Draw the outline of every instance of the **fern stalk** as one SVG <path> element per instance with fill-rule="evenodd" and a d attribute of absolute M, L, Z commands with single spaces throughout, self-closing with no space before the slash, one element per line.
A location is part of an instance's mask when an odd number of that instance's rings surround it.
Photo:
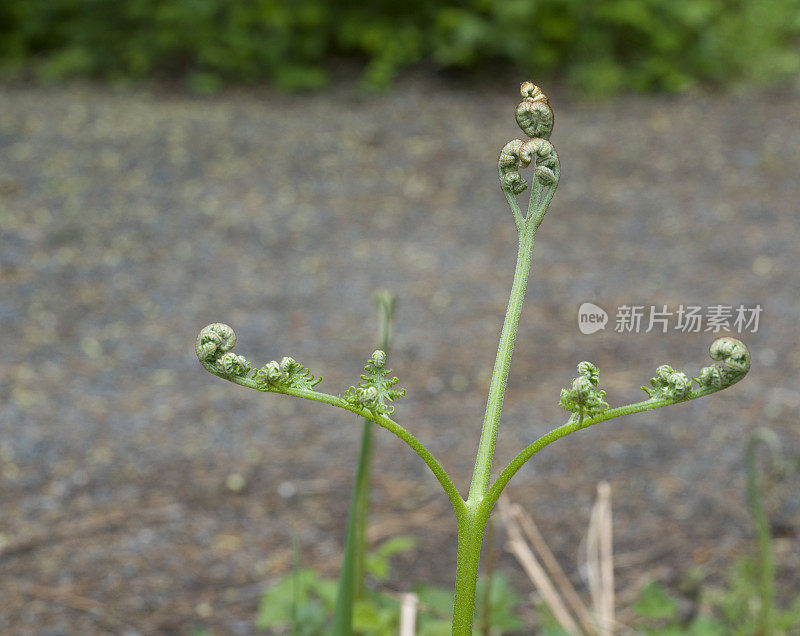
<path fill-rule="evenodd" d="M 550 140 L 554 120 L 547 96 L 532 82 L 524 82 L 520 88 L 522 100 L 516 108 L 515 119 L 529 139 L 514 139 L 502 147 L 497 164 L 500 184 L 510 207 L 518 233 L 518 257 L 507 310 L 501 333 L 468 497 L 464 499 L 441 464 L 418 438 L 390 417 L 395 408 L 389 403 L 405 395 L 405 390 L 395 388 L 398 379 L 389 376 L 384 349 L 373 352 L 358 382 L 339 395 L 326 394 L 314 388 L 321 381 L 291 357 L 271 361 L 261 368 L 252 370 L 248 361 L 232 351 L 237 339 L 233 329 L 224 323 L 214 323 L 201 330 L 196 342 L 196 354 L 207 371 L 237 384 L 265 392 L 295 396 L 342 408 L 390 431 L 409 446 L 431 470 L 453 507 L 457 525 L 458 547 L 452 631 L 455 636 L 470 636 L 472 632 L 481 545 L 489 516 L 503 489 L 526 462 L 548 445 L 566 435 L 610 419 L 692 400 L 721 391 L 740 381 L 750 369 L 751 357 L 745 345 L 732 337 L 721 337 L 713 342 L 708 352 L 715 363 L 702 368 L 695 379 L 665 364 L 658 367 L 648 386 L 642 386 L 649 398 L 641 402 L 610 408 L 600 387 L 599 369 L 587 360 L 577 364 L 578 376 L 560 394 L 560 405 L 571 414 L 566 422 L 529 444 L 513 458 L 491 483 L 492 464 L 514 343 L 530 270 L 535 234 L 556 191 L 560 176 L 560 160 Z M 337 609 L 336 634 L 350 635 L 352 602 L 363 579 L 363 551 L 369 475 L 371 433 L 365 423 L 340 584 L 340 603 Z M 533 174 L 527 211 L 523 213 L 516 199 L 529 185 L 520 172 L 530 166 Z M 764 584 L 765 599 L 771 598 L 771 589 Z M 390 309 L 386 314 L 387 333 Z"/>

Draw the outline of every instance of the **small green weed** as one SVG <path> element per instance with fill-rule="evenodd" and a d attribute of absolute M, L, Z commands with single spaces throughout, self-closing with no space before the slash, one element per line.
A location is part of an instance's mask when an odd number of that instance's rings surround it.
<path fill-rule="evenodd" d="M 691 617 L 682 616 L 680 599 L 675 597 L 661 583 L 649 582 L 641 591 L 637 601 L 632 608 L 641 620 L 635 626 L 645 634 L 655 636 L 687 635 L 692 636 L 751 636 L 759 633 L 760 581 L 756 561 L 749 559 L 744 559 L 735 564 L 730 571 L 727 584 L 722 590 L 707 585 L 700 588 L 696 599 L 684 599 L 696 605 L 698 611 Z M 800 594 L 786 609 L 775 608 L 772 636 L 787 636 L 798 633 L 800 626 Z"/>
<path fill-rule="evenodd" d="M 292 626 L 292 617 L 295 617 L 293 634 L 300 636 L 317 636 L 324 634 L 333 619 L 337 589 L 337 580 L 323 577 L 314 569 L 300 569 L 283 577 L 262 596 L 255 624 L 257 629 L 281 632 Z M 369 591 L 355 602 L 353 614 L 353 634 L 375 636 L 396 636 L 399 621 L 400 609 L 399 595 L 378 591 Z M 413 588 L 419 600 L 417 636 L 445 636 L 451 633 L 453 598 L 452 591 L 428 585 L 418 585 Z M 492 634 L 505 634 L 522 633 L 524 624 L 515 610 L 525 600 L 511 587 L 505 576 L 497 575 L 492 578 L 489 603 Z M 387 580 L 391 573 L 391 557 L 415 548 L 414 537 L 398 536 L 385 541 L 366 557 L 365 571 L 379 586 Z M 478 606 L 483 606 L 486 585 L 481 580 L 477 587 Z"/>

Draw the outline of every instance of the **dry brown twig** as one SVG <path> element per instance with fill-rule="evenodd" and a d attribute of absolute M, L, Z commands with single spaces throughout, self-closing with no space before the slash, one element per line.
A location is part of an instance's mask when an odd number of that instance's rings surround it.
<path fill-rule="evenodd" d="M 508 548 L 523 568 L 539 594 L 558 622 L 566 631 L 581 636 L 607 636 L 635 633 L 627 626 L 615 619 L 615 607 L 613 535 L 611 508 L 611 490 L 608 482 L 600 482 L 597 487 L 598 495 L 590 516 L 590 523 L 583 545 L 589 590 L 595 611 L 589 609 L 571 583 L 544 539 L 533 519 L 518 504 L 513 504 L 504 496 L 498 503 L 498 509 L 509 537 Z"/>
<path fill-rule="evenodd" d="M 503 519 L 508 536 L 508 549 L 519 562 L 560 625 L 567 631 L 574 634 L 580 633 L 578 626 L 567 609 L 549 577 L 524 539 L 519 525 L 514 517 L 511 505 L 504 496 L 498 503 L 500 514 Z"/>
<path fill-rule="evenodd" d="M 511 504 L 511 510 L 535 552 L 538 554 L 553 580 L 556 584 L 561 595 L 576 617 L 586 634 L 593 635 L 597 632 L 597 622 L 589 609 L 584 603 L 550 549 L 531 516 L 526 513 L 519 504 Z"/>
<path fill-rule="evenodd" d="M 613 633 L 614 623 L 614 586 L 613 563 L 613 534 L 610 497 L 611 489 L 607 481 L 599 482 L 597 489 L 598 495 L 590 516 L 590 522 L 586 540 L 586 560 L 589 588 L 598 622 L 600 636 L 609 636 Z"/>

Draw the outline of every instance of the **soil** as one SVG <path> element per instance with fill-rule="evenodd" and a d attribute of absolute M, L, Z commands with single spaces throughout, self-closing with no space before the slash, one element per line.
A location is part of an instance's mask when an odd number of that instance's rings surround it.
<path fill-rule="evenodd" d="M 513 120 L 515 85 L 463 86 L 410 77 L 385 95 L 362 98 L 347 84 L 322 93 L 286 95 L 262 89 L 207 97 L 86 86 L 0 89 L 0 317 L 4 326 L 0 362 L 0 632 L 7 634 L 188 634 L 200 626 L 219 634 L 251 634 L 260 593 L 292 568 L 292 536 L 298 536 L 301 564 L 337 574 L 358 445 L 360 422 L 344 411 L 238 387 L 205 373 L 193 353 L 195 335 L 207 323 L 223 320 L 237 329 L 239 352 L 258 365 L 289 354 L 325 378 L 319 389 L 338 394 L 356 380 L 376 338 L 372 291 L 386 287 L 398 297 L 391 365 L 409 394 L 397 404 L 396 418 L 429 446 L 466 493 L 516 253 L 515 226 L 497 182 L 497 150 L 520 133 Z M 648 577 L 675 587 L 694 565 L 720 583 L 734 560 L 754 550 L 752 525 L 744 495 L 743 451 L 751 432 L 764 425 L 777 433 L 794 471 L 766 483 L 783 599 L 800 591 L 798 455 L 800 276 L 800 109 L 793 93 L 747 92 L 742 94 L 620 98 L 600 104 L 552 94 L 557 123 L 552 138 L 562 161 L 562 182 L 539 232 L 496 453 L 498 470 L 521 447 L 565 420 L 557 399 L 582 359 L 596 363 L 612 406 L 645 398 L 640 388 L 663 362 L 694 375 L 705 363 L 713 332 L 618 333 L 613 329 L 618 306 L 761 305 L 759 329 L 740 334 L 753 354 L 753 369 L 743 382 L 716 396 L 595 426 L 546 448 L 510 483 L 510 498 L 529 511 L 579 587 L 578 552 L 599 481 L 612 483 L 618 604 L 624 609 Z M 417 548 L 398 558 L 386 588 L 404 592 L 420 581 L 449 586 L 455 571 L 455 525 L 447 502 L 423 463 L 391 434 L 376 432 L 371 544 L 400 533 L 417 537 Z M 611 314 L 605 331 L 583 336 L 577 328 L 577 306 L 591 300 Z M 507 553 L 502 528 L 494 534 L 499 566 L 526 596 L 532 587 Z"/>

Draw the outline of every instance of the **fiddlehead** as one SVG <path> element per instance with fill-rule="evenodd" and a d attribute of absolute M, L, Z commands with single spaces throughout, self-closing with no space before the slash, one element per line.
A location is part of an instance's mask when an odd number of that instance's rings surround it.
<path fill-rule="evenodd" d="M 685 373 L 676 371 L 668 365 L 659 366 L 655 377 L 650 380 L 651 387 L 642 386 L 642 389 L 654 400 L 682 401 L 727 388 L 742 379 L 750 369 L 751 359 L 748 349 L 741 341 L 730 337 L 723 337 L 714 341 L 710 347 L 709 354 L 711 358 L 721 362 L 702 368 L 698 377 L 690 379 Z M 699 385 L 699 389 L 693 390 L 692 379 Z"/>
<path fill-rule="evenodd" d="M 366 366 L 358 385 L 347 390 L 344 396 L 337 396 L 319 391 L 314 388 L 322 379 L 313 376 L 308 369 L 289 357 L 283 357 L 280 363 L 273 360 L 259 369 L 251 370 L 247 360 L 231 351 L 236 343 L 236 335 L 231 327 L 222 323 L 213 323 L 202 329 L 197 338 L 196 351 L 199 360 L 208 371 L 241 386 L 264 391 L 300 397 L 341 408 L 366 418 L 391 432 L 406 443 L 426 464 L 444 489 L 457 515 L 462 515 L 464 511 L 464 502 L 444 469 L 438 461 L 411 433 L 388 417 L 395 410 L 385 402 L 404 396 L 405 389 L 394 389 L 398 379 L 387 377 L 391 371 L 384 368 L 386 356 L 383 351 L 375 351 Z"/>
<path fill-rule="evenodd" d="M 523 100 L 516 108 L 515 115 L 516 120 L 521 129 L 531 138 L 538 138 L 549 139 L 554 123 L 554 116 L 547 97 L 538 86 L 529 81 L 521 83 L 520 90 Z"/>
<path fill-rule="evenodd" d="M 542 436 L 522 450 L 506 467 L 490 488 L 483 505 L 488 512 L 515 473 L 531 458 L 542 449 L 557 440 L 571 433 L 618 417 L 647 411 L 709 395 L 733 385 L 744 377 L 750 368 L 751 358 L 747 347 L 738 340 L 728 336 L 714 340 L 709 350 L 712 359 L 722 362 L 702 369 L 699 378 L 694 378 L 700 387 L 692 390 L 692 383 L 686 375 L 667 365 L 660 366 L 651 382 L 652 387 L 641 387 L 648 393 L 649 399 L 639 402 L 611 408 L 603 401 L 605 393 L 598 389 L 599 375 L 595 366 L 585 362 L 578 366 L 579 377 L 574 380 L 570 389 L 561 389 L 561 405 L 573 413 L 565 423 Z"/>
<path fill-rule="evenodd" d="M 701 387 L 721 390 L 741 380 L 749 370 L 751 365 L 751 356 L 746 346 L 739 340 L 729 337 L 723 337 L 714 341 L 709 350 L 709 354 L 712 359 L 722 362 L 722 364 L 714 364 L 701 369 L 699 378 L 694 378 Z"/>
<path fill-rule="evenodd" d="M 655 377 L 651 379 L 651 387 L 642 386 L 642 389 L 653 399 L 667 399 L 678 401 L 687 398 L 692 388 L 692 382 L 685 373 L 675 371 L 670 365 L 662 365 L 657 368 Z"/>
<path fill-rule="evenodd" d="M 520 175 L 519 170 L 534 164 L 534 179 L 543 186 L 551 186 L 556 183 L 558 170 L 558 159 L 552 144 L 541 137 L 524 141 L 517 139 L 513 140 L 503 147 L 498 161 L 501 183 L 503 189 L 516 195 L 522 193 L 528 186 L 527 181 Z"/>
<path fill-rule="evenodd" d="M 535 210 L 539 221 L 553 195 L 560 173 L 560 166 L 557 154 L 553 146 L 548 140 L 553 128 L 553 113 L 547 98 L 538 87 L 530 82 L 524 82 L 521 86 L 522 102 L 516 107 L 515 118 L 520 127 L 531 139 L 526 141 L 515 139 L 506 144 L 502 149 L 498 161 L 498 169 L 501 186 L 509 199 L 516 216 L 518 212 L 513 198 L 527 189 L 529 183 L 520 175 L 521 170 L 533 165 L 535 188 L 531 195 L 530 211 Z"/>
<path fill-rule="evenodd" d="M 254 378 L 259 389 L 268 391 L 270 387 L 280 387 L 312 390 L 320 382 L 322 378 L 315 378 L 308 369 L 290 357 L 283 357 L 280 363 L 272 361 L 254 373 Z"/>
<path fill-rule="evenodd" d="M 386 358 L 385 352 L 377 349 L 365 366 L 365 373 L 361 375 L 361 381 L 355 386 L 349 387 L 342 397 L 348 403 L 362 407 L 376 414 L 391 415 L 394 411 L 394 407 L 385 403 L 391 401 L 404 396 L 407 390 L 392 388 L 400 381 L 395 377 L 389 377 L 391 370 L 385 368 Z"/>
<path fill-rule="evenodd" d="M 591 416 L 599 413 L 609 408 L 608 404 L 602 400 L 606 393 L 599 388 L 599 369 L 590 362 L 582 361 L 577 368 L 579 376 L 573 380 L 570 389 L 561 389 L 560 404 L 565 410 L 572 412 L 574 417 L 581 419 L 586 416 Z"/>
<path fill-rule="evenodd" d="M 250 363 L 243 357 L 231 352 L 236 343 L 236 335 L 231 327 L 223 323 L 212 323 L 201 330 L 196 341 L 196 353 L 200 361 L 206 369 L 217 375 L 237 377 L 246 376 L 250 369 Z"/>
<path fill-rule="evenodd" d="M 279 363 L 273 360 L 260 369 L 251 370 L 251 364 L 242 356 L 235 354 L 232 350 L 236 343 L 236 334 L 231 327 L 223 323 L 213 323 L 202 329 L 197 337 L 196 350 L 198 358 L 205 368 L 214 374 L 227 379 L 247 380 L 247 385 L 266 392 L 276 388 L 285 388 L 311 390 L 322 380 L 313 376 L 310 371 L 290 357 L 284 357 Z"/>

